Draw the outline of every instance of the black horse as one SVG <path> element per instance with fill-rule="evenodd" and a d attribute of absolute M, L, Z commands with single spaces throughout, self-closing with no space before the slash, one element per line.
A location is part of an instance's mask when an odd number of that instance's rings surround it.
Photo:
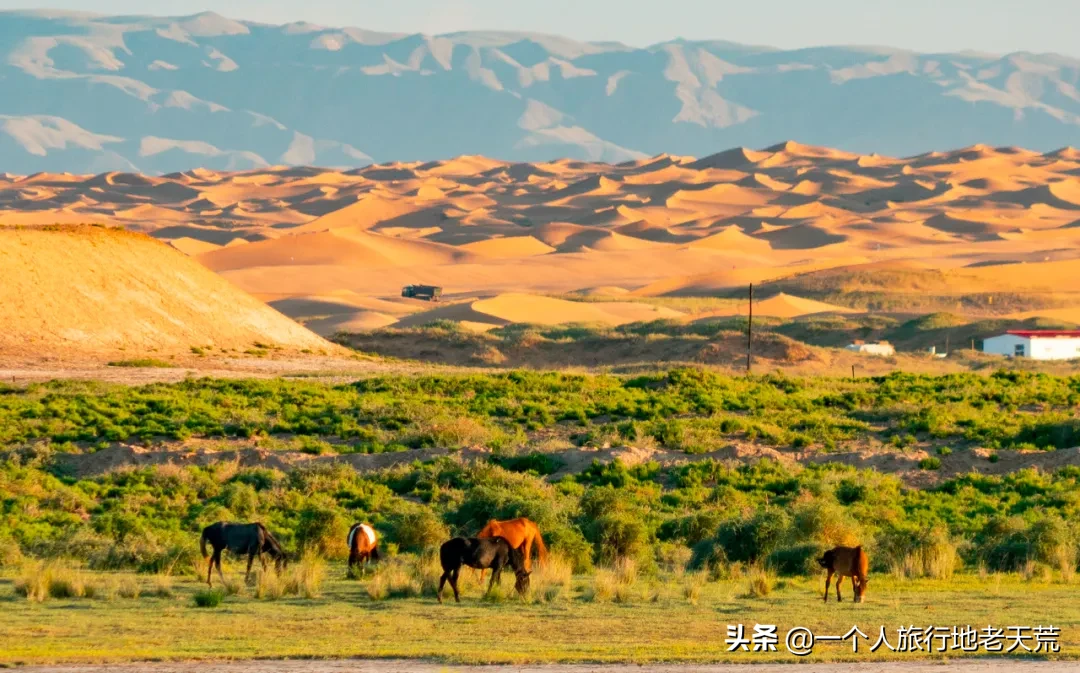
<path fill-rule="evenodd" d="M 200 540 L 200 548 L 204 559 L 208 558 L 207 541 L 212 546 L 213 552 L 208 565 L 207 582 L 212 587 L 211 574 L 215 564 L 223 584 L 225 579 L 222 573 L 221 560 L 222 551 L 226 549 L 239 556 L 248 555 L 248 561 L 245 582 L 249 579 L 254 558 L 258 557 L 265 571 L 267 566 L 263 554 L 269 555 L 275 562 L 275 567 L 279 572 L 287 566 L 287 559 L 282 547 L 262 523 L 245 523 L 217 522 L 204 528 Z"/>
<path fill-rule="evenodd" d="M 456 602 L 460 602 L 457 580 L 460 570 L 463 565 L 482 570 L 490 567 L 493 571 L 488 588 L 489 592 L 494 584 L 500 580 L 502 568 L 508 565 L 514 570 L 516 577 L 515 588 L 522 596 L 528 590 L 530 572 L 525 569 L 523 548 L 513 548 L 504 537 L 478 538 L 464 538 L 458 537 L 445 542 L 440 549 L 440 561 L 444 571 L 440 579 L 437 596 L 440 603 L 442 602 L 442 591 L 448 579 L 453 590 Z"/>

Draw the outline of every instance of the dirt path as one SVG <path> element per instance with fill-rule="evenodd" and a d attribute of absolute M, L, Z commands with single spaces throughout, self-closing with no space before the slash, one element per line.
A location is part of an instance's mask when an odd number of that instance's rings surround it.
<path fill-rule="evenodd" d="M 276 673 L 958 673 L 1062 673 L 1080 670 L 1080 662 L 1029 662 L 1004 659 L 980 660 L 955 660 L 948 662 L 905 662 L 829 664 L 786 664 L 698 665 L 597 665 L 458 666 L 409 660 L 333 660 L 271 661 L 148 663 L 113 665 L 47 666 L 18 668 L 24 673 L 259 673 L 266 671 Z"/>

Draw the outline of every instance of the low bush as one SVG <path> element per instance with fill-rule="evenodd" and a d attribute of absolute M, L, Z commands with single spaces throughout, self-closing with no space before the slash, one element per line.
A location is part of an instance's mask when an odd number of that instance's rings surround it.
<path fill-rule="evenodd" d="M 224 592 L 219 589 L 204 589 L 195 593 L 193 599 L 196 606 L 202 608 L 215 608 L 221 605 L 225 596 Z"/>

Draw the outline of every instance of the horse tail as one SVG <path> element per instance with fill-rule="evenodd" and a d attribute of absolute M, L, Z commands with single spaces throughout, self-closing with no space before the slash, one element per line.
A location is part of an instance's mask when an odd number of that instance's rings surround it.
<path fill-rule="evenodd" d="M 200 537 L 200 549 L 202 557 L 205 559 L 209 556 L 207 552 L 206 546 L 208 538 L 206 529 L 204 529 Z"/>
<path fill-rule="evenodd" d="M 542 538 L 542 536 L 539 527 L 534 524 L 533 527 L 535 531 L 535 540 L 537 548 L 539 561 L 542 564 L 546 563 L 547 554 L 547 550 Z"/>

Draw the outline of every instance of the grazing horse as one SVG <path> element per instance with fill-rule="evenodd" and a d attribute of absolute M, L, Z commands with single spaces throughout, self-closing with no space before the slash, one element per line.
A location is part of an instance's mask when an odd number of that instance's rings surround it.
<path fill-rule="evenodd" d="M 536 543 L 538 559 L 543 564 L 546 560 L 547 551 L 537 524 L 527 518 L 522 517 L 504 521 L 490 520 L 481 531 L 477 534 L 477 538 L 486 538 L 499 536 L 505 538 L 515 550 L 523 547 L 524 555 L 525 569 L 531 571 L 531 558 L 532 544 Z M 482 581 L 484 573 L 481 569 L 480 580 Z"/>
<path fill-rule="evenodd" d="M 376 533 L 372 526 L 366 523 L 357 523 L 352 526 L 348 534 L 347 543 L 349 550 L 348 571 L 351 575 L 354 565 L 361 565 L 365 572 L 369 559 L 377 562 L 380 558 Z"/>
<path fill-rule="evenodd" d="M 200 549 L 204 560 L 210 557 L 207 576 L 207 582 L 212 588 L 211 573 L 216 564 L 220 579 L 225 583 L 225 579 L 222 573 L 221 558 L 222 551 L 226 549 L 237 555 L 248 555 L 248 561 L 245 582 L 249 579 L 253 561 L 257 556 L 265 571 L 267 566 L 263 554 L 265 553 L 274 559 L 276 569 L 280 572 L 287 564 L 286 556 L 280 544 L 262 523 L 245 523 L 217 522 L 204 528 L 200 540 Z M 213 552 L 211 557 L 207 552 L 207 541 L 212 546 Z"/>
<path fill-rule="evenodd" d="M 515 588 L 521 596 L 528 590 L 530 572 L 525 567 L 525 561 L 522 548 L 514 548 L 504 537 L 474 538 L 464 538 L 458 537 L 445 542 L 440 549 L 440 560 L 444 572 L 440 578 L 437 595 L 439 603 L 442 603 L 442 591 L 448 579 L 453 590 L 456 602 L 460 602 L 458 586 L 457 582 L 460 570 L 463 565 L 478 569 L 492 568 L 493 572 L 489 583 L 488 592 L 501 577 L 502 568 L 508 565 L 514 570 L 516 578 Z"/>
<path fill-rule="evenodd" d="M 837 575 L 836 586 L 837 602 L 841 602 L 840 585 L 843 577 L 850 577 L 853 585 L 855 603 L 861 603 L 867 587 L 868 558 L 861 546 L 853 547 L 838 546 L 831 550 L 825 552 L 817 562 L 828 571 L 823 601 L 827 602 L 829 593 L 829 585 L 833 575 Z"/>

